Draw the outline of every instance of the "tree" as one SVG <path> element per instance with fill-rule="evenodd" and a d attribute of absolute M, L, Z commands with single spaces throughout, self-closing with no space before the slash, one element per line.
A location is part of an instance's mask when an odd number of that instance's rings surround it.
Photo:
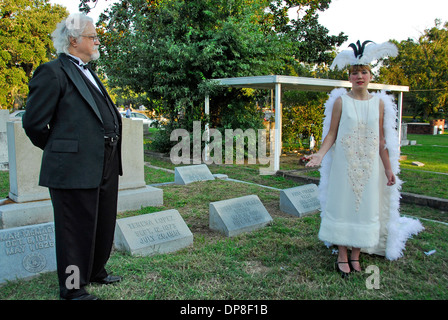
<path fill-rule="evenodd" d="M 167 112 L 174 117 L 178 115 L 194 115 L 194 105 L 203 104 L 205 86 L 200 85 L 204 80 L 232 76 L 245 76 L 263 73 L 270 73 L 275 66 L 279 66 L 282 57 L 281 44 L 273 35 L 267 35 L 262 32 L 257 16 L 262 14 L 264 6 L 247 0 L 237 0 L 233 1 L 219 0 L 182 1 L 178 0 L 162 1 L 128 0 L 115 4 L 107 15 L 102 17 L 101 30 L 103 47 L 101 65 L 113 84 L 138 92 L 147 92 L 150 98 L 163 101 Z"/>
<path fill-rule="evenodd" d="M 409 39 L 396 43 L 399 49 L 399 53 L 398 57 L 386 59 L 383 66 L 380 71 L 380 80 L 388 83 L 400 85 L 406 85 L 410 87 L 410 99 L 414 105 L 411 109 L 415 116 L 420 116 L 425 120 L 431 117 L 444 117 L 447 111 L 448 101 L 448 23 L 442 24 L 440 20 L 435 20 L 435 26 L 424 31 L 423 35 L 416 41 Z"/>
<path fill-rule="evenodd" d="M 330 0 L 276 0 L 269 3 L 269 12 L 266 16 L 265 25 L 267 29 L 271 30 L 284 40 L 285 44 L 290 48 L 292 56 L 296 62 L 312 64 L 331 63 L 335 55 L 331 51 L 335 46 L 339 46 L 348 38 L 342 32 L 336 36 L 328 34 L 328 29 L 318 23 L 318 13 L 329 8 Z M 296 17 L 290 19 L 289 14 L 292 9 L 296 12 Z"/>
<path fill-rule="evenodd" d="M 58 5 L 53 5 L 49 4 L 49 0 L 0 0 L 0 91 L 0 104 L 1 108 L 16 109 L 21 107 L 28 92 L 28 83 L 35 68 L 41 64 L 50 60 L 54 51 L 51 40 L 49 36 L 55 28 L 57 23 L 60 21 L 68 14 L 64 8 Z"/>
<path fill-rule="evenodd" d="M 326 93 L 316 92 L 291 91 L 286 93 L 283 102 L 283 115 L 282 130 L 283 142 L 292 150 L 298 148 L 302 148 L 308 145 L 311 135 L 314 136 L 315 141 L 320 141 L 322 137 L 322 132 L 324 108 L 323 106 L 328 97 Z"/>

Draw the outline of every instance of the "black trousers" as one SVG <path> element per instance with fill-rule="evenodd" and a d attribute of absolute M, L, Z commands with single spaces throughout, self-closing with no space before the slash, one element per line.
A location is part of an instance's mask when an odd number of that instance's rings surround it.
<path fill-rule="evenodd" d="M 96 189 L 49 189 L 54 210 L 57 270 L 61 297 L 67 299 L 74 298 L 86 293 L 84 287 L 93 281 L 100 280 L 108 275 L 105 266 L 109 258 L 113 243 L 116 220 L 118 192 L 119 161 L 116 141 L 105 143 L 105 152 L 102 184 Z M 77 272 L 79 269 L 79 277 Z"/>

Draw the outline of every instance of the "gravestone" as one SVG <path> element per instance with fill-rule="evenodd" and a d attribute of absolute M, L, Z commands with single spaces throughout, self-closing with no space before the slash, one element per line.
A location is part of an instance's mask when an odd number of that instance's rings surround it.
<path fill-rule="evenodd" d="M 7 130 L 6 124 L 9 119 L 9 110 L 5 109 L 0 109 L 0 170 L 8 170 L 9 167 L 8 162 L 9 161 L 8 156 Z"/>
<path fill-rule="evenodd" d="M 210 203 L 209 208 L 209 225 L 210 229 L 220 232 L 229 237 L 235 236 L 244 232 L 252 231 L 264 227 L 272 221 L 272 218 L 256 194 L 247 196 L 214 202 Z"/>
<path fill-rule="evenodd" d="M 280 195 L 280 210 L 286 213 L 297 216 L 301 217 L 305 215 L 311 214 L 319 210 L 320 210 L 320 202 L 318 198 L 318 189 L 317 185 L 313 184 L 308 184 L 302 186 L 281 190 Z"/>
<path fill-rule="evenodd" d="M 200 181 L 214 180 L 214 176 L 211 173 L 208 167 L 204 163 L 199 165 L 194 165 L 179 167 L 175 167 L 175 184 L 185 185 L 191 183 L 195 182 Z"/>
<path fill-rule="evenodd" d="M 45 200 L 50 198 L 48 188 L 44 187 L 38 185 L 42 156 L 42 150 L 34 146 L 26 135 L 21 121 L 9 121 L 7 124 L 7 131 L 9 162 L 9 175 L 10 187 L 9 198 L 17 203 Z"/>
<path fill-rule="evenodd" d="M 132 255 L 147 256 L 156 254 L 173 252 L 193 244 L 193 235 L 177 210 L 169 210 L 126 218 L 118 219 L 115 232 L 114 246 L 119 250 L 127 252 Z"/>
<path fill-rule="evenodd" d="M 144 168 L 144 152 L 143 148 L 144 144 L 143 137 L 143 122 L 126 118 L 122 118 L 122 158 L 123 174 L 119 180 L 119 190 L 142 188 L 146 186 Z"/>
<path fill-rule="evenodd" d="M 20 227 L 0 230 L 0 283 L 10 280 L 14 280 L 22 278 L 28 278 L 44 272 L 55 271 L 56 269 L 55 239 L 54 230 L 54 225 L 52 222 L 30 226 Z"/>
<path fill-rule="evenodd" d="M 407 140 L 407 132 L 408 124 L 404 122 L 402 122 L 401 125 L 401 139 L 399 140 Z"/>

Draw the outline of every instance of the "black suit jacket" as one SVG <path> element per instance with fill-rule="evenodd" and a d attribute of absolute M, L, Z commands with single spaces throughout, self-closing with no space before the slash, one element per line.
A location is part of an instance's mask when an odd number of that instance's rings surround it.
<path fill-rule="evenodd" d="M 39 181 L 39 185 L 59 189 L 80 189 L 95 188 L 100 185 L 102 177 L 104 155 L 105 135 L 101 115 L 95 102 L 82 76 L 65 54 L 61 54 L 59 58 L 38 67 L 29 83 L 29 91 L 23 123 L 23 128 L 33 144 L 43 150 L 42 163 Z M 119 140 L 120 174 L 122 174 L 121 155 L 121 139 Z M 122 131 L 121 118 L 118 110 L 114 109 L 120 122 L 120 136 Z M 102 86 L 101 81 L 94 75 L 99 85 Z"/>

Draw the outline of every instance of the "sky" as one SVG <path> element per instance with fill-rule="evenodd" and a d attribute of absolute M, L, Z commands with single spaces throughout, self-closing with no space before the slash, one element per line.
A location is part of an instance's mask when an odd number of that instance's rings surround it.
<path fill-rule="evenodd" d="M 118 0 L 99 0 L 98 4 L 91 11 L 88 15 L 93 18 L 96 23 L 100 15 L 103 12 L 115 2 L 118 2 Z M 66 7 L 70 13 L 74 13 L 79 12 L 79 5 L 80 1 L 78 0 L 50 0 L 49 2 L 52 4 L 59 4 Z M 90 3 L 90 6 L 92 6 L 92 3 Z"/>
<path fill-rule="evenodd" d="M 381 43 L 392 39 L 399 41 L 406 40 L 409 38 L 416 40 L 423 34 L 425 30 L 435 26 L 434 19 L 439 19 L 444 23 L 448 21 L 448 0 L 332 0 L 329 8 L 319 14 L 319 20 L 320 24 L 326 27 L 331 35 L 336 35 L 343 31 L 348 37 L 347 42 L 342 45 L 340 49 L 345 49 L 349 44 L 358 41 L 370 40 L 377 43 Z"/>
<path fill-rule="evenodd" d="M 370 40 L 379 43 L 393 39 L 394 40 L 401 41 L 410 38 L 417 40 L 424 30 L 433 27 L 435 19 L 440 19 L 443 23 L 448 21 L 448 0 L 332 0 L 329 9 L 319 13 L 319 20 L 320 24 L 326 27 L 331 35 L 338 35 L 341 31 L 348 36 L 347 42 L 341 45 L 340 49 L 345 50 L 351 42 Z M 99 0 L 99 2 L 89 15 L 96 21 L 101 13 L 108 7 L 118 0 Z M 79 0 L 50 0 L 50 3 L 64 5 L 71 14 L 78 11 Z"/>

